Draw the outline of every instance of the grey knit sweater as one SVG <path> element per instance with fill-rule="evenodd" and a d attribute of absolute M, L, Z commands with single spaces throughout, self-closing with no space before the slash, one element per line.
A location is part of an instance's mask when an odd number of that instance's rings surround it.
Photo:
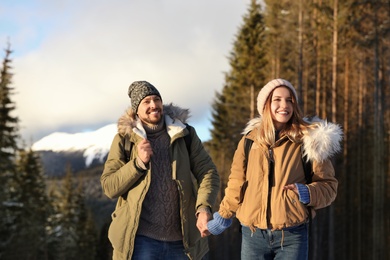
<path fill-rule="evenodd" d="M 151 183 L 142 206 L 142 210 L 140 218 L 140 222 L 137 234 L 145 236 L 162 241 L 175 241 L 182 240 L 181 225 L 179 207 L 179 195 L 177 186 L 175 182 L 172 178 L 172 171 L 169 153 L 170 138 L 166 130 L 164 119 L 159 125 L 152 127 L 144 125 L 144 127 L 153 150 L 153 155 L 151 158 Z"/>

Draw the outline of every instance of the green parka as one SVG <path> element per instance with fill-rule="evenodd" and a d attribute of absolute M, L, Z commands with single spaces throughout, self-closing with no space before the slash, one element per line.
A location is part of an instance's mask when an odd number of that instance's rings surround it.
<path fill-rule="evenodd" d="M 241 224 L 250 227 L 253 231 L 254 228 L 279 230 L 285 228 L 299 225 L 306 222 L 308 217 L 308 207 L 300 202 L 297 194 L 291 190 L 284 190 L 284 185 L 298 183 L 306 184 L 302 160 L 302 153 L 306 154 L 311 161 L 314 173 L 311 183 L 307 185 L 310 195 L 310 206 L 314 209 L 322 208 L 330 205 L 336 198 L 338 184 L 332 164 L 329 158 L 340 150 L 341 130 L 337 125 L 317 120 L 318 127 L 309 131 L 304 137 L 302 143 L 295 143 L 286 136 L 281 138 L 271 147 L 260 144 L 257 139 L 258 129 L 261 119 L 257 118 L 249 122 L 246 131 L 247 135 L 243 137 L 239 143 L 234 156 L 228 183 L 219 211 L 220 215 L 225 218 L 237 217 Z M 273 154 L 274 164 L 274 175 L 272 191 L 269 190 L 269 168 L 270 150 Z M 253 143 L 249 154 L 247 167 L 245 163 L 244 144 L 244 138 L 252 139 Z M 244 195 L 245 183 L 247 180 L 247 186 Z"/>
<path fill-rule="evenodd" d="M 189 115 L 188 110 L 171 105 L 164 105 L 164 115 L 167 131 L 171 139 L 169 150 L 172 167 L 172 179 L 176 181 L 180 196 L 180 211 L 183 241 L 184 246 L 189 259 L 201 259 L 208 251 L 208 238 L 201 238 L 200 233 L 196 226 L 196 211 L 199 206 L 213 208 L 220 186 L 220 180 L 214 164 L 203 146 L 201 141 L 192 127 L 186 128 L 186 121 Z M 137 145 L 142 139 L 146 137 L 146 133 L 139 119 L 132 119 L 127 112 L 118 122 L 118 131 L 112 143 L 101 179 L 101 183 L 104 193 L 110 198 L 118 198 L 115 210 L 112 214 L 112 222 L 109 229 L 108 235 L 114 249 L 113 259 L 131 259 L 143 201 L 150 185 L 151 177 L 151 169 L 143 170 L 136 167 Z M 125 137 L 133 144 L 129 162 L 125 161 L 124 142 Z M 190 152 L 188 152 L 183 136 L 191 134 Z"/>

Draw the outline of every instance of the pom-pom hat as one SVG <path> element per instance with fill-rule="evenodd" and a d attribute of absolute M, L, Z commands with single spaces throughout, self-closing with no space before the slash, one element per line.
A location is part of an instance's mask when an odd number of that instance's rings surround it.
<path fill-rule="evenodd" d="M 261 90 L 258 95 L 257 100 L 257 108 L 260 115 L 262 116 L 263 114 L 264 109 L 266 101 L 271 92 L 276 88 L 282 86 L 284 86 L 290 89 L 298 103 L 298 97 L 295 89 L 289 81 L 282 79 L 278 78 L 280 79 L 276 79 L 272 80 L 265 85 Z"/>
<path fill-rule="evenodd" d="M 135 81 L 130 85 L 128 90 L 128 94 L 131 100 L 131 106 L 133 110 L 133 111 L 137 112 L 138 107 L 140 103 L 146 96 L 155 95 L 159 96 L 161 99 L 161 96 L 159 92 L 153 85 L 146 81 Z"/>

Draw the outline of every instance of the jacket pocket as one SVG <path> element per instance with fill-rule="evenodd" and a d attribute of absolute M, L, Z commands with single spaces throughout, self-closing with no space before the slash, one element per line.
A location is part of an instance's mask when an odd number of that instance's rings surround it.
<path fill-rule="evenodd" d="M 287 190 L 286 195 L 285 205 L 285 209 L 286 219 L 291 223 L 302 223 L 306 218 L 306 210 L 307 212 L 306 206 L 299 201 L 299 196 L 294 192 L 290 190 Z"/>
<path fill-rule="evenodd" d="M 124 205 L 117 209 L 111 214 L 112 220 L 108 232 L 108 237 L 114 249 L 120 251 L 118 252 L 123 252 L 126 234 L 126 231 L 128 227 L 128 224 L 127 226 L 129 216 L 128 215 L 128 206 L 126 202 Z"/>

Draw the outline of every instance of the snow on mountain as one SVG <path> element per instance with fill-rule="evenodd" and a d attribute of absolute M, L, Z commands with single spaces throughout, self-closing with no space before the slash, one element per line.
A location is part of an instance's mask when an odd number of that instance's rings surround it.
<path fill-rule="evenodd" d="M 114 136 L 117 132 L 117 124 L 110 124 L 99 129 L 95 131 L 71 134 L 62 132 L 56 132 L 44 137 L 38 141 L 33 144 L 32 149 L 35 151 L 42 151 L 65 152 L 84 151 L 83 156 L 85 159 L 85 163 L 87 167 L 92 163 L 94 159 L 98 159 L 102 163 L 105 156 L 106 156 L 109 150 Z"/>

